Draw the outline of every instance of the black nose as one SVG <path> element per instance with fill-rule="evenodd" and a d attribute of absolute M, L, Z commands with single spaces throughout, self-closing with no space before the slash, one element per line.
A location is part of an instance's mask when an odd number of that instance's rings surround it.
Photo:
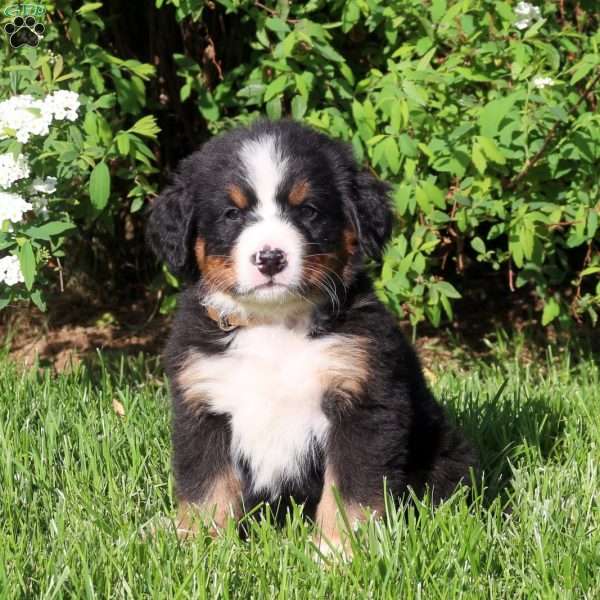
<path fill-rule="evenodd" d="M 286 255 L 280 248 L 271 249 L 268 245 L 251 257 L 251 261 L 263 275 L 273 276 L 283 270 L 287 265 Z"/>

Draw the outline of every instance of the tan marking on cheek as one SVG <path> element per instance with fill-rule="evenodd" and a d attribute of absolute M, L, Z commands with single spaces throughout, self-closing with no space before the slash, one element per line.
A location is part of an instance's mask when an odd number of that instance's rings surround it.
<path fill-rule="evenodd" d="M 204 270 L 205 258 L 205 239 L 198 237 L 194 246 L 194 251 L 198 267 L 202 273 Z"/>
<path fill-rule="evenodd" d="M 194 246 L 194 251 L 198 267 L 204 278 L 205 285 L 217 291 L 226 291 L 230 290 L 235 286 L 236 280 L 234 264 L 233 259 L 228 257 L 206 255 L 206 244 L 204 239 L 198 237 Z"/>
<path fill-rule="evenodd" d="M 306 180 L 302 180 L 295 183 L 292 188 L 289 195 L 288 200 L 290 205 L 297 206 L 301 204 L 306 198 L 309 192 L 310 188 L 309 184 Z"/>
<path fill-rule="evenodd" d="M 236 206 L 242 210 L 247 208 L 249 203 L 247 197 L 244 193 L 241 188 L 235 185 L 229 185 L 228 190 L 229 196 Z"/>
<path fill-rule="evenodd" d="M 347 285 L 350 284 L 352 276 L 352 263 L 351 259 L 358 249 L 358 238 L 354 229 L 348 226 L 343 233 L 343 243 L 340 250 L 341 258 L 344 264 L 341 275 L 343 280 Z"/>
<path fill-rule="evenodd" d="M 339 282 L 340 277 L 345 285 L 350 284 L 351 272 L 350 257 L 355 254 L 358 246 L 358 242 L 356 234 L 352 228 L 348 227 L 343 232 L 341 242 L 336 251 L 316 256 L 307 255 L 304 260 L 303 280 L 312 285 L 317 287 L 328 286 L 332 285 L 330 279 Z"/>
<path fill-rule="evenodd" d="M 346 255 L 351 256 L 357 251 L 358 241 L 356 233 L 353 228 L 347 227 L 343 232 L 343 248 Z"/>
<path fill-rule="evenodd" d="M 226 292 L 231 290 L 236 285 L 236 277 L 234 263 L 233 259 L 229 257 L 213 256 L 209 255 L 205 257 L 203 274 L 205 285 L 216 291 Z"/>
<path fill-rule="evenodd" d="M 183 502 L 179 505 L 177 520 L 177 532 L 180 537 L 185 538 L 192 537 L 198 533 L 201 524 L 208 525 L 211 535 L 215 536 L 226 524 L 229 518 L 239 519 L 241 512 L 241 485 L 231 466 L 227 466 L 223 472 L 217 476 L 203 499 L 198 502 Z"/>
<path fill-rule="evenodd" d="M 322 384 L 327 391 L 333 393 L 334 397 L 349 405 L 359 396 L 364 393 L 369 376 L 369 354 L 368 350 L 369 342 L 368 338 L 357 336 L 335 336 L 339 339 L 327 350 L 327 367 L 322 374 Z"/>
<path fill-rule="evenodd" d="M 331 280 L 336 281 L 341 265 L 339 257 L 334 253 L 326 253 L 312 256 L 310 254 L 304 258 L 303 265 L 303 270 L 302 279 L 306 282 L 317 287 L 331 287 Z"/>

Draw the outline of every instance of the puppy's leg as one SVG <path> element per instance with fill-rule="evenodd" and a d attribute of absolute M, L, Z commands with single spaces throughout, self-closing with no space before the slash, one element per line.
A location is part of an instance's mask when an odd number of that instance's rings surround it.
<path fill-rule="evenodd" d="M 173 463 L 177 493 L 180 505 L 177 522 L 179 536 L 188 537 L 197 533 L 200 523 L 208 526 L 215 535 L 225 524 L 228 517 L 238 518 L 241 514 L 242 498 L 241 483 L 230 458 L 230 443 L 231 435 L 228 420 L 222 415 L 211 414 L 200 408 L 192 411 L 186 404 L 176 402 L 174 407 L 173 434 Z"/>
<path fill-rule="evenodd" d="M 328 464 L 325 469 L 323 491 L 315 515 L 315 522 L 317 529 L 314 540 L 319 549 L 323 554 L 327 554 L 334 550 L 338 550 L 347 556 L 351 556 L 352 552 L 348 527 L 352 529 L 367 516 L 366 507 L 341 492 L 340 484 L 332 464 Z M 373 506 L 368 506 L 369 510 L 379 506 L 380 502 L 374 499 Z"/>
<path fill-rule="evenodd" d="M 216 474 L 210 485 L 206 487 L 206 491 L 204 496 L 195 501 L 183 500 L 180 504 L 177 517 L 177 534 L 184 539 L 196 534 L 201 524 L 208 526 L 212 536 L 216 536 L 219 530 L 225 527 L 228 518 L 239 518 L 241 511 L 241 488 L 239 480 L 231 466 L 227 466 L 220 473 Z"/>

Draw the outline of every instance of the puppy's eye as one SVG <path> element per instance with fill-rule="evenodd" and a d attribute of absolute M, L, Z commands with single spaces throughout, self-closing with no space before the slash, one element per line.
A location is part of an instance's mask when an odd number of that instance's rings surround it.
<path fill-rule="evenodd" d="M 300 213 L 302 217 L 307 220 L 312 220 L 317 216 L 318 212 L 314 206 L 310 204 L 305 204 L 300 207 Z"/>
<path fill-rule="evenodd" d="M 242 213 L 240 209 L 234 208 L 230 208 L 225 211 L 224 215 L 226 219 L 232 221 L 236 221 L 241 219 Z"/>

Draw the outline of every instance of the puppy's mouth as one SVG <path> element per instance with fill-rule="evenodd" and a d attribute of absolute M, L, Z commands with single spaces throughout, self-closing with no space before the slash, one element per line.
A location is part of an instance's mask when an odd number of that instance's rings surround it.
<path fill-rule="evenodd" d="M 250 292 L 261 289 L 268 289 L 281 288 L 290 289 L 290 286 L 273 280 L 269 281 L 255 286 L 249 290 Z"/>
<path fill-rule="evenodd" d="M 271 279 L 271 280 L 252 286 L 253 287 L 238 288 L 237 293 L 238 296 L 244 296 L 248 297 L 251 296 L 276 295 L 282 296 L 287 295 L 288 292 L 293 292 L 293 286 Z"/>

